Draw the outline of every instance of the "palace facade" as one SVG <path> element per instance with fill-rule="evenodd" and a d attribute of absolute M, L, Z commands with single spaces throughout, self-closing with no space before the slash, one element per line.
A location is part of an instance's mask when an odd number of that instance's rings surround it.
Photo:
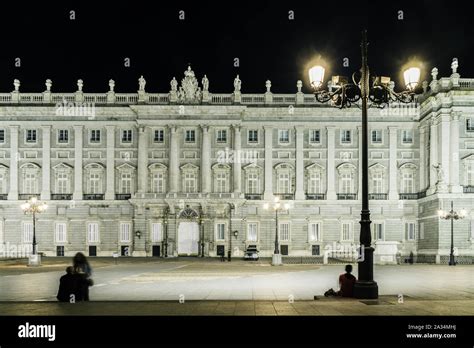
<path fill-rule="evenodd" d="M 242 94 L 239 76 L 234 81 L 234 92 L 226 94 L 211 93 L 206 75 L 200 83 L 189 67 L 180 83 L 173 77 L 169 93 L 150 93 L 145 90 L 146 80 L 141 76 L 137 93 L 127 94 L 115 93 L 115 82 L 110 80 L 108 93 L 85 93 L 80 79 L 76 93 L 57 93 L 52 91 L 52 82 L 48 79 L 43 93 L 23 93 L 16 79 L 14 92 L 0 94 L 0 245 L 31 245 L 33 232 L 32 216 L 23 214 L 20 205 L 33 196 L 48 203 L 48 210 L 37 215 L 36 232 L 39 252 L 49 256 L 71 256 L 80 250 L 91 256 L 110 256 L 114 253 L 136 256 L 218 255 L 232 250 L 233 257 L 242 257 L 247 245 L 256 245 L 262 258 L 273 254 L 276 227 L 275 212 L 263 208 L 277 197 L 290 208 L 279 212 L 278 223 L 280 250 L 284 256 L 319 259 L 332 247 L 355 248 L 359 241 L 361 194 L 361 113 L 357 107 L 343 110 L 316 103 L 314 95 L 302 93 L 302 82 L 298 80 L 294 94 L 273 94 L 268 80 L 263 94 Z M 450 223 L 437 217 L 438 208 L 449 209 L 452 200 L 456 210 L 467 209 L 466 219 L 454 221 L 454 243 L 459 262 L 472 263 L 474 254 L 474 79 L 461 79 L 454 65 L 451 77 L 437 78 L 437 70 L 433 69 L 431 83 L 425 82 L 416 104 L 369 110 L 369 185 L 373 238 L 377 263 L 394 263 L 413 253 L 419 262 L 446 262 L 450 249 L 451 234 Z"/>

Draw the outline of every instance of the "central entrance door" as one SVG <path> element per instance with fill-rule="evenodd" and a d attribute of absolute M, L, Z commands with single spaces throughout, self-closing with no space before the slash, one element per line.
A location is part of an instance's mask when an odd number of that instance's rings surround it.
<path fill-rule="evenodd" d="M 199 226 L 197 222 L 180 222 L 178 230 L 178 255 L 188 255 L 186 256 L 194 255 L 198 255 L 199 231 Z"/>

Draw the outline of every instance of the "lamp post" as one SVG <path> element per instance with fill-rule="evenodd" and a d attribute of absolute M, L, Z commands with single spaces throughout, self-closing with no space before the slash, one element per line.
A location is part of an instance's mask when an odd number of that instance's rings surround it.
<path fill-rule="evenodd" d="M 453 201 L 451 201 L 451 209 L 449 212 L 442 210 L 438 210 L 438 214 L 440 219 L 449 220 L 451 221 L 451 245 L 450 250 L 449 265 L 451 266 L 455 266 L 456 264 L 454 257 L 454 228 L 453 230 L 454 225 L 453 224 L 454 220 L 464 219 L 467 214 L 466 210 L 462 209 L 459 213 L 453 210 Z"/>
<path fill-rule="evenodd" d="M 265 203 L 263 207 L 266 210 L 273 209 L 275 212 L 275 233 L 274 252 L 272 256 L 272 265 L 282 265 L 282 258 L 280 252 L 279 244 L 278 227 L 278 215 L 280 211 L 288 211 L 290 208 L 290 204 L 288 203 L 281 204 L 279 197 L 275 197 L 271 205 L 269 203 Z"/>
<path fill-rule="evenodd" d="M 41 265 L 41 261 L 37 253 L 36 230 L 36 214 L 44 212 L 47 208 L 47 204 L 43 202 L 38 201 L 36 197 L 31 197 L 29 200 L 21 205 L 21 208 L 25 214 L 30 213 L 32 214 L 33 225 L 32 254 L 29 259 L 29 265 L 33 266 L 37 266 Z"/>
<path fill-rule="evenodd" d="M 230 262 L 232 257 L 231 254 L 232 254 L 231 249 L 232 251 L 232 212 L 235 208 L 235 206 L 233 203 L 229 203 L 229 244 L 228 257 L 228 261 Z"/>
<path fill-rule="evenodd" d="M 164 210 L 163 218 L 164 234 L 164 257 L 167 258 L 168 256 L 168 221 L 169 207 L 166 207 Z"/>
<path fill-rule="evenodd" d="M 199 208 L 199 215 L 200 241 L 200 256 L 203 257 L 204 257 L 204 251 L 205 247 L 204 240 L 204 235 L 203 216 L 203 211 L 201 205 Z"/>
<path fill-rule="evenodd" d="M 354 289 L 354 297 L 359 298 L 373 299 L 378 298 L 378 286 L 373 277 L 373 250 L 371 246 L 370 217 L 368 187 L 368 122 L 367 115 L 368 103 L 378 108 L 383 108 L 392 102 L 410 103 L 416 100 L 414 91 L 418 84 L 420 76 L 420 69 L 415 67 L 405 70 L 404 75 L 406 90 L 399 92 L 395 92 L 389 77 L 374 77 L 370 78 L 367 57 L 367 33 L 363 30 L 361 46 L 362 65 L 360 71 L 360 80 L 356 81 L 355 72 L 352 77 L 352 82 L 348 82 L 348 79 L 342 76 L 333 76 L 330 90 L 323 89 L 325 68 L 320 65 L 312 67 L 309 71 L 310 82 L 317 101 L 321 103 L 331 102 L 332 105 L 342 109 L 352 106 L 360 101 L 362 114 L 362 149 L 361 160 L 362 174 L 362 199 L 360 241 L 361 246 L 363 246 L 364 258 L 359 264 L 358 270 L 359 276 Z"/>

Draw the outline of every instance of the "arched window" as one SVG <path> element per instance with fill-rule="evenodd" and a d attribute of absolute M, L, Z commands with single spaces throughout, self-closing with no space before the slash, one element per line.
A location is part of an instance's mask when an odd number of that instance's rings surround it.
<path fill-rule="evenodd" d="M 248 194 L 261 194 L 261 179 L 262 168 L 256 164 L 252 163 L 244 167 L 245 177 L 245 193 Z"/>
<path fill-rule="evenodd" d="M 225 164 L 216 164 L 212 166 L 214 180 L 213 184 L 214 190 L 212 190 L 216 193 L 224 193 L 229 192 L 230 188 L 229 189 L 230 175 L 230 166 L 229 166 Z"/>
<path fill-rule="evenodd" d="M 71 176 L 73 168 L 67 164 L 61 163 L 53 167 L 55 183 L 54 188 L 54 194 L 68 194 L 72 193 Z"/>
<path fill-rule="evenodd" d="M 307 194 L 318 194 L 323 193 L 323 182 L 324 174 L 323 176 L 324 168 L 316 163 L 314 163 L 306 167 L 306 182 L 307 180 L 306 190 Z"/>
<path fill-rule="evenodd" d="M 199 172 L 199 168 L 193 164 L 187 163 L 181 167 L 182 189 L 183 193 L 194 193 L 198 192 L 198 180 L 197 180 Z"/>
<path fill-rule="evenodd" d="M 119 180 L 118 185 L 118 192 L 121 194 L 133 194 L 135 186 L 134 181 L 135 183 L 135 168 L 127 163 L 125 163 L 117 167 Z"/>
<path fill-rule="evenodd" d="M 370 179 L 369 184 L 369 192 L 372 193 L 379 193 L 377 194 L 385 193 L 385 174 L 386 170 L 385 166 L 382 165 L 378 163 L 375 164 L 369 167 L 369 174 Z"/>
<path fill-rule="evenodd" d="M 464 172 L 464 186 L 474 186 L 474 153 L 463 158 Z"/>
<path fill-rule="evenodd" d="M 105 168 L 101 164 L 97 163 L 92 163 L 85 166 L 85 184 L 87 194 L 104 194 L 104 174 Z"/>
<path fill-rule="evenodd" d="M 153 193 L 166 193 L 166 188 L 167 168 L 164 164 L 156 163 L 149 166 L 150 184 L 150 191 Z"/>
<path fill-rule="evenodd" d="M 39 194 L 40 190 L 39 186 L 40 168 L 37 164 L 31 163 L 26 163 L 20 167 L 22 175 L 22 190 L 24 194 Z"/>
<path fill-rule="evenodd" d="M 350 163 L 342 163 L 337 167 L 339 176 L 339 183 L 338 192 L 342 194 L 352 194 L 356 193 L 355 187 L 356 175 L 356 166 Z"/>
<path fill-rule="evenodd" d="M 0 165 L 0 194 L 6 194 L 8 189 L 8 176 L 9 172 L 8 167 L 4 166 L 5 165 Z"/>
<path fill-rule="evenodd" d="M 294 169 L 292 165 L 287 163 L 281 163 L 275 166 L 276 178 L 277 182 L 276 183 L 277 190 L 277 194 L 288 194 L 293 193 L 294 189 Z"/>
<path fill-rule="evenodd" d="M 406 163 L 401 165 L 399 169 L 399 181 L 400 193 L 417 193 L 416 182 L 416 174 L 417 166 L 412 163 Z"/>

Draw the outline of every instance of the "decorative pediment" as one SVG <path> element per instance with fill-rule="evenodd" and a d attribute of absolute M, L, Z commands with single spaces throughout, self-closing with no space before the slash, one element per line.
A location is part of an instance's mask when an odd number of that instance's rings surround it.
<path fill-rule="evenodd" d="M 462 161 L 474 161 L 474 154 L 470 154 L 462 158 Z"/>
<path fill-rule="evenodd" d="M 418 168 L 414 163 L 408 162 L 403 164 L 399 167 L 399 170 L 403 171 L 404 170 L 414 171 L 418 169 Z"/>
<path fill-rule="evenodd" d="M 212 170 L 223 171 L 227 171 L 231 169 L 231 168 L 228 164 L 217 163 L 212 166 Z"/>
<path fill-rule="evenodd" d="M 9 170 L 9 167 L 5 166 L 7 165 L 0 164 L 0 172 L 4 173 Z"/>
<path fill-rule="evenodd" d="M 188 206 L 185 207 L 179 214 L 179 218 L 192 219 L 196 218 L 199 216 L 197 212 L 193 209 Z"/>
<path fill-rule="evenodd" d="M 153 163 L 148 166 L 148 169 L 151 171 L 166 171 L 167 169 L 167 168 L 164 164 L 158 163 Z"/>
<path fill-rule="evenodd" d="M 372 164 L 374 165 L 369 166 L 369 171 L 374 172 L 384 172 L 386 169 L 387 168 L 383 165 L 379 163 Z"/>
<path fill-rule="evenodd" d="M 117 170 L 122 171 L 134 171 L 135 169 L 135 167 L 127 163 L 125 163 L 119 166 L 117 166 Z"/>
<path fill-rule="evenodd" d="M 281 163 L 277 164 L 274 168 L 276 170 L 293 170 L 294 168 L 291 164 L 287 163 Z"/>
<path fill-rule="evenodd" d="M 87 164 L 84 168 L 87 170 L 104 170 L 105 168 L 102 164 L 98 163 L 89 163 L 91 164 Z"/>
<path fill-rule="evenodd" d="M 253 171 L 260 170 L 258 171 L 263 170 L 263 168 L 255 163 L 256 162 L 253 162 L 243 167 L 244 170 L 246 171 L 250 171 L 255 170 Z"/>
<path fill-rule="evenodd" d="M 20 166 L 20 169 L 29 169 L 33 170 L 32 169 L 38 170 L 42 167 L 41 166 L 35 163 L 29 162 L 31 163 L 26 163 Z"/>
<path fill-rule="evenodd" d="M 319 164 L 317 163 L 313 163 L 309 165 L 306 168 L 307 171 L 316 172 L 321 172 L 325 170 L 325 168 Z"/>
<path fill-rule="evenodd" d="M 199 169 L 199 167 L 190 163 L 187 163 L 183 165 L 179 168 L 183 171 L 198 171 Z"/>
<path fill-rule="evenodd" d="M 338 166 L 337 169 L 339 173 L 350 172 L 352 173 L 356 171 L 357 169 L 357 168 L 354 164 L 345 162 L 347 163 L 343 163 Z"/>
<path fill-rule="evenodd" d="M 52 167 L 52 169 L 59 172 L 60 171 L 62 171 L 69 172 L 73 170 L 73 167 L 67 164 L 63 163 L 60 163 Z"/>

